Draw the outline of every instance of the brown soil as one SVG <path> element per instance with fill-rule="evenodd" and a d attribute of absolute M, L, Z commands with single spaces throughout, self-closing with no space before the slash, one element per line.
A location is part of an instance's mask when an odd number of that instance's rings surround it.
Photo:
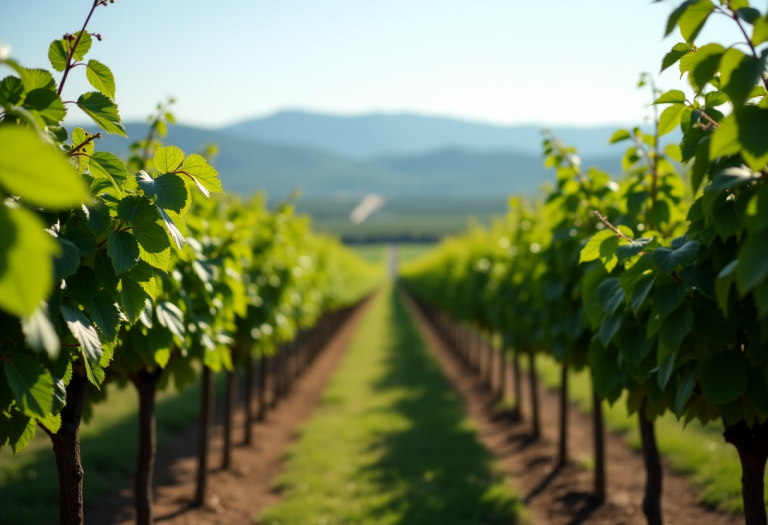
<path fill-rule="evenodd" d="M 268 412 L 266 420 L 254 426 L 253 446 L 236 445 L 233 451 L 232 469 L 226 471 L 220 470 L 222 443 L 221 428 L 217 427 L 212 440 L 209 485 L 209 501 L 204 507 L 194 508 L 190 506 L 195 487 L 197 430 L 196 424 L 183 432 L 171 436 L 163 449 L 158 451 L 155 481 L 155 519 L 157 523 L 170 525 L 225 524 L 252 524 L 259 512 L 280 500 L 280 495 L 272 488 L 273 480 L 282 471 L 285 450 L 296 440 L 300 427 L 310 416 L 317 405 L 330 375 L 336 368 L 360 320 L 370 304 L 370 299 L 355 311 L 320 354 L 312 366 L 293 386 L 288 398 L 282 401 L 275 410 Z M 98 506 L 86 509 L 85 520 L 89 525 L 128 525 L 134 523 L 132 481 L 127 480 L 125 488 L 117 494 L 101 499 Z M 244 415 L 242 410 L 237 410 L 234 422 L 234 443 L 242 443 L 244 428 Z"/>
<path fill-rule="evenodd" d="M 439 360 L 446 375 L 456 390 L 463 396 L 467 413 L 478 426 L 481 441 L 499 460 L 502 468 L 509 474 L 512 484 L 527 506 L 533 523 L 552 525 L 598 524 L 603 525 L 641 525 L 646 523 L 641 507 L 645 481 L 644 467 L 641 455 L 630 450 L 621 436 L 608 433 L 606 437 L 607 469 L 607 501 L 599 506 L 591 497 L 593 472 L 578 465 L 578 460 L 592 457 L 592 420 L 573 405 L 569 412 L 570 429 L 569 454 L 577 460 L 562 468 L 555 469 L 557 418 L 560 410 L 556 393 L 545 391 L 539 394 L 543 438 L 536 441 L 530 440 L 530 428 L 524 423 L 511 423 L 507 417 L 496 409 L 495 397 L 474 374 L 470 373 L 459 359 L 449 351 L 442 340 L 413 305 L 409 303 L 409 308 L 425 338 Z M 666 525 L 735 525 L 743 523 L 743 518 L 705 508 L 697 503 L 697 493 L 686 477 L 673 473 L 665 465 L 664 470 L 662 508 Z M 523 417 L 527 416 L 525 410 L 529 405 L 527 383 L 523 388 Z"/>

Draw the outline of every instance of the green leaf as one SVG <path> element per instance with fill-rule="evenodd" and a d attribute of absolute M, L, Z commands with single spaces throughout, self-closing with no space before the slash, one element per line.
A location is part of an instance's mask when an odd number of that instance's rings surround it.
<path fill-rule="evenodd" d="M 655 246 L 656 242 L 656 238 L 644 238 L 634 239 L 626 244 L 619 246 L 616 250 L 616 255 L 620 261 L 626 260 L 639 254 L 650 247 Z"/>
<path fill-rule="evenodd" d="M 698 49 L 691 57 L 689 65 L 689 81 L 694 89 L 699 92 L 702 91 L 708 82 L 713 79 L 718 71 L 720 61 L 726 49 L 721 44 L 708 44 Z"/>
<path fill-rule="evenodd" d="M 604 241 L 615 238 L 617 237 L 615 233 L 608 229 L 604 229 L 593 235 L 581 251 L 580 254 L 579 263 L 592 261 L 601 257 L 601 247 Z"/>
<path fill-rule="evenodd" d="M 729 99 L 728 95 L 723 91 L 712 91 L 705 94 L 705 108 L 714 108 L 727 103 Z"/>
<path fill-rule="evenodd" d="M 178 173 L 183 173 L 191 176 L 203 194 L 207 197 L 209 197 L 210 192 L 219 193 L 223 193 L 220 180 L 219 180 L 217 171 L 201 156 L 196 154 L 192 154 L 187 157 Z"/>
<path fill-rule="evenodd" d="M 115 82 L 114 77 L 110 69 L 96 60 L 90 59 L 87 65 L 86 76 L 91 85 L 96 89 L 111 99 L 115 101 Z"/>
<path fill-rule="evenodd" d="M 753 174 L 751 170 L 744 168 L 731 167 L 719 172 L 714 176 L 711 184 L 705 188 L 705 192 L 713 192 L 718 193 L 722 191 L 754 182 L 760 180 L 760 174 Z"/>
<path fill-rule="evenodd" d="M 741 153 L 748 166 L 754 171 L 762 171 L 768 162 L 768 133 L 764 133 L 768 126 L 768 108 L 759 107 L 752 105 L 747 105 L 735 110 L 735 118 L 738 125 L 738 134 L 739 140 L 744 149 Z"/>
<path fill-rule="evenodd" d="M 78 249 L 80 256 L 86 258 L 91 256 L 96 250 L 96 243 L 94 238 L 83 230 L 73 228 L 69 230 L 64 234 L 59 236 L 63 239 L 72 242 Z"/>
<path fill-rule="evenodd" d="M 34 417 L 45 418 L 52 409 L 53 403 L 53 379 L 48 369 L 32 356 L 24 353 L 17 353 L 6 359 L 4 364 L 5 374 L 9 385 L 14 393 L 17 405 L 26 415 Z"/>
<path fill-rule="evenodd" d="M 613 133 L 609 140 L 609 144 L 616 143 L 631 138 L 630 132 L 625 129 L 620 129 Z"/>
<path fill-rule="evenodd" d="M 675 28 L 678 24 L 680 18 L 684 13 L 692 4 L 696 3 L 696 0 L 687 0 L 680 5 L 675 9 L 673 11 L 668 18 L 665 30 L 665 37 L 669 35 Z"/>
<path fill-rule="evenodd" d="M 685 406 L 689 400 L 696 382 L 696 369 L 695 365 L 689 365 L 683 372 L 679 383 L 674 405 L 674 413 L 679 420 L 682 415 Z"/>
<path fill-rule="evenodd" d="M 80 348 L 83 354 L 87 377 L 92 384 L 98 385 L 100 382 L 93 370 L 98 368 L 103 352 L 98 335 L 90 320 L 74 305 L 64 304 L 60 309 L 68 328 L 77 341 L 80 343 Z"/>
<path fill-rule="evenodd" d="M 117 181 L 124 182 L 127 178 L 127 169 L 125 165 L 116 155 L 106 152 L 96 152 L 89 158 L 89 173 L 95 178 L 109 180 L 118 192 L 118 196 L 122 194 L 122 185 Z"/>
<path fill-rule="evenodd" d="M 55 91 L 44 88 L 38 88 L 27 93 L 23 103 L 23 107 L 38 114 L 47 125 L 56 125 L 64 119 L 66 115 L 66 109 L 60 97 Z"/>
<path fill-rule="evenodd" d="M 59 246 L 58 255 L 53 259 L 54 267 L 54 276 L 56 283 L 72 274 L 76 271 L 80 264 L 80 254 L 75 244 L 62 238 L 55 239 Z"/>
<path fill-rule="evenodd" d="M 48 56 L 49 60 L 53 69 L 59 72 L 63 72 L 66 68 L 69 59 L 68 50 L 63 40 L 55 40 L 49 45 Z"/>
<path fill-rule="evenodd" d="M 177 338 L 180 342 L 184 341 L 185 328 L 184 319 L 184 315 L 180 309 L 175 305 L 167 301 L 162 301 L 157 304 L 155 312 L 160 325 L 171 331 Z"/>
<path fill-rule="evenodd" d="M 600 305 L 602 306 L 607 316 L 610 316 L 614 314 L 620 305 L 624 303 L 625 296 L 623 291 L 620 286 L 618 278 L 607 278 L 597 286 L 596 296 Z"/>
<path fill-rule="evenodd" d="M 718 275 L 715 283 L 715 287 L 718 304 L 721 310 L 727 318 L 728 312 L 729 297 L 731 286 L 735 277 L 735 271 L 739 262 L 737 258 L 723 268 Z"/>
<path fill-rule="evenodd" d="M 16 105 L 20 102 L 24 92 L 24 86 L 22 81 L 18 77 L 12 76 L 8 76 L 0 81 L 0 106 L 12 105 Z"/>
<path fill-rule="evenodd" d="M 751 233 L 741 247 L 738 254 L 738 265 L 736 269 L 736 278 L 740 294 L 742 297 L 758 285 L 768 277 L 768 234 L 768 230 L 764 230 L 760 232 Z"/>
<path fill-rule="evenodd" d="M 712 135 L 709 156 L 710 160 L 714 160 L 718 158 L 738 154 L 741 148 L 741 143 L 739 139 L 739 129 L 736 120 L 735 115 L 731 114 L 724 118 L 719 124 L 719 126 Z"/>
<path fill-rule="evenodd" d="M 145 306 L 145 301 L 148 297 L 143 288 L 136 282 L 131 279 L 123 277 L 121 280 L 120 300 L 125 314 L 131 324 L 136 322 Z"/>
<path fill-rule="evenodd" d="M 736 48 L 729 48 L 722 57 L 720 65 L 721 79 L 723 86 L 722 90 L 736 106 L 742 106 L 748 100 L 753 89 L 760 80 L 765 67 L 764 60 L 751 56 L 746 55 Z"/>
<path fill-rule="evenodd" d="M 190 196 L 187 186 L 181 178 L 174 174 L 165 174 L 153 179 L 146 171 L 141 171 L 136 175 L 137 183 L 147 197 L 153 199 L 154 203 L 161 208 L 168 209 L 179 212 L 185 207 Z"/>
<path fill-rule="evenodd" d="M 757 20 L 754 25 L 752 38 L 752 42 L 753 46 L 757 46 L 767 41 L 768 41 L 768 15 L 766 15 Z"/>
<path fill-rule="evenodd" d="M 748 372 L 748 363 L 746 358 L 742 353 L 735 351 L 727 351 L 714 354 L 703 364 L 700 376 L 700 383 L 703 395 L 709 403 L 719 405 L 731 402 L 739 398 L 747 388 L 749 379 Z"/>
<path fill-rule="evenodd" d="M 177 220 L 184 222 L 180 217 L 177 219 L 172 217 L 169 212 L 159 207 L 158 206 L 158 211 L 164 223 L 169 234 L 180 250 L 186 244 L 186 240 L 183 234 L 177 225 Z"/>
<path fill-rule="evenodd" d="M 26 343 L 32 348 L 38 352 L 45 351 L 50 359 L 55 359 L 58 355 L 60 348 L 60 343 L 57 333 L 48 316 L 48 309 L 47 304 L 43 302 L 35 310 L 32 316 L 21 318 L 21 327 L 24 334 Z"/>
<path fill-rule="evenodd" d="M 60 247 L 56 240 L 43 230 L 44 226 L 41 220 L 32 212 L 23 208 L 10 209 L 0 204 L 0 280 L 0 308 L 17 316 L 30 316 L 47 296 L 53 284 L 53 256 L 60 252 Z"/>
<path fill-rule="evenodd" d="M 97 328 L 111 341 L 115 339 L 120 322 L 120 313 L 111 294 L 103 289 L 91 298 L 89 306 L 91 316 Z"/>
<path fill-rule="evenodd" d="M 659 248 L 653 252 L 654 260 L 661 270 L 666 273 L 670 273 L 674 271 L 678 265 L 683 265 L 693 260 L 699 248 L 699 242 L 695 240 L 691 240 L 686 242 L 677 249 L 663 247 Z"/>
<path fill-rule="evenodd" d="M 83 213 L 84 213 L 89 230 L 96 235 L 100 235 L 108 228 L 111 223 L 110 211 L 104 202 L 100 199 L 97 198 L 82 206 Z"/>
<path fill-rule="evenodd" d="M 150 201 L 145 197 L 137 195 L 130 195 L 120 200 L 117 209 L 118 218 L 130 224 L 135 224 L 145 217 L 154 224 L 158 217 Z"/>
<path fill-rule="evenodd" d="M 170 246 L 170 242 L 166 231 L 152 219 L 157 219 L 157 214 L 153 208 L 149 208 L 153 215 L 144 215 L 145 219 L 135 223 L 133 233 L 143 251 L 142 258 L 144 258 L 144 253 L 151 254 L 157 254 L 169 250 Z"/>
<path fill-rule="evenodd" d="M 674 371 L 676 359 L 675 353 L 670 353 L 662 360 L 659 366 L 658 377 L 658 384 L 661 389 L 665 389 Z"/>
<path fill-rule="evenodd" d="M 27 202 L 49 209 L 63 209 L 78 205 L 89 199 L 84 183 L 62 153 L 55 148 L 42 142 L 35 132 L 25 127 L 7 125 L 0 127 L 0 184 L 7 191 L 22 198 Z"/>
<path fill-rule="evenodd" d="M 661 317 L 665 317 L 678 308 L 687 295 L 687 289 L 685 284 L 673 281 L 671 282 L 657 285 L 654 292 L 653 301 L 653 307 L 658 312 Z"/>
<path fill-rule="evenodd" d="M 49 71 L 42 69 L 35 69 L 23 68 L 26 74 L 26 77 L 20 73 L 25 87 L 25 91 L 30 92 L 39 88 L 44 88 L 50 90 L 56 91 L 56 83 L 52 75 Z M 9 64 L 9 60 L 4 63 Z"/>
<path fill-rule="evenodd" d="M 22 450 L 31 442 L 35 435 L 37 424 L 35 419 L 15 410 L 12 414 L 10 423 L 9 442 L 14 455 L 18 454 Z"/>
<path fill-rule="evenodd" d="M 622 319 L 622 312 L 617 312 L 610 316 L 605 317 L 598 330 L 597 334 L 599 339 L 604 346 L 608 346 L 608 345 L 621 327 Z"/>
<path fill-rule="evenodd" d="M 684 337 L 690 333 L 693 327 L 694 319 L 693 309 L 690 303 L 683 303 L 679 308 L 662 320 L 659 333 L 661 342 L 672 351 L 676 352 L 680 346 Z"/>
<path fill-rule="evenodd" d="M 172 146 L 158 148 L 155 153 L 154 158 L 155 169 L 162 174 L 169 173 L 173 173 L 183 165 L 185 156 L 184 153 L 179 147 Z"/>
<path fill-rule="evenodd" d="M 104 251 L 97 251 L 94 258 L 94 270 L 100 286 L 106 290 L 113 293 L 117 291 L 119 280 L 116 274 L 110 258 Z"/>
<path fill-rule="evenodd" d="M 653 104 L 664 104 L 668 103 L 675 104 L 685 104 L 686 101 L 686 97 L 683 91 L 677 90 L 669 90 L 660 96 Z"/>
<path fill-rule="evenodd" d="M 651 276 L 647 276 L 636 283 L 632 291 L 631 306 L 634 313 L 637 314 L 647 297 L 650 290 L 655 282 L 655 277 Z"/>
<path fill-rule="evenodd" d="M 79 37 L 76 47 L 72 51 L 72 57 L 79 61 L 82 60 L 90 49 L 92 45 L 92 39 L 90 35 L 87 31 L 79 31 L 73 34 L 75 37 Z M 74 45 L 75 41 L 74 39 L 71 44 Z M 69 48 L 65 42 L 65 47 L 66 45 L 68 50 Z"/>
<path fill-rule="evenodd" d="M 701 31 L 709 16 L 716 7 L 710 0 L 699 0 L 688 6 L 680 16 L 678 21 L 678 25 L 682 36 L 687 43 L 692 43 Z"/>
<path fill-rule="evenodd" d="M 136 238 L 130 232 L 126 231 L 117 232 L 113 230 L 108 234 L 108 253 L 112 259 L 113 264 L 116 274 L 119 275 L 136 265 L 140 257 L 139 248 Z"/>
<path fill-rule="evenodd" d="M 673 104 L 665 109 L 661 114 L 659 121 L 658 134 L 660 136 L 666 135 L 672 131 L 680 124 L 681 114 L 685 107 L 683 104 Z"/>
<path fill-rule="evenodd" d="M 66 279 L 67 286 L 66 293 L 84 307 L 88 307 L 91 298 L 99 291 L 99 284 L 95 272 L 92 268 L 85 266 L 81 266 L 75 274 Z"/>
<path fill-rule="evenodd" d="M 673 65 L 685 55 L 692 51 L 692 47 L 686 43 L 677 43 L 663 58 L 660 72 L 662 72 Z"/>
<path fill-rule="evenodd" d="M 121 124 L 117 106 L 115 103 L 106 96 L 98 92 L 89 92 L 82 95 L 78 98 L 77 104 L 84 112 L 88 114 L 91 118 L 100 128 L 109 133 L 116 134 L 126 137 L 124 126 Z"/>

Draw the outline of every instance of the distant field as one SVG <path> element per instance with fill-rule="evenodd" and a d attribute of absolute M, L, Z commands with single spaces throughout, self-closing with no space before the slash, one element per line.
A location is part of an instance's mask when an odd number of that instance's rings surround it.
<path fill-rule="evenodd" d="M 300 199 L 296 205 L 297 213 L 311 215 L 314 229 L 320 232 L 338 235 L 346 241 L 357 242 L 379 241 L 384 242 L 409 241 L 434 242 L 443 236 L 457 233 L 465 229 L 472 221 L 488 225 L 494 217 L 505 214 L 508 208 L 506 195 L 496 197 L 438 198 L 433 199 L 413 198 L 389 198 L 383 207 L 375 211 L 362 224 L 353 224 L 350 219 L 350 214 L 362 199 Z"/>
<path fill-rule="evenodd" d="M 388 248 L 391 244 L 385 243 L 366 243 L 362 244 L 348 244 L 347 246 L 361 258 L 371 262 L 383 262 L 387 255 Z M 398 258 L 400 263 L 408 262 L 417 259 L 434 248 L 435 243 L 393 243 L 392 245 L 397 247 L 398 253 Z"/>

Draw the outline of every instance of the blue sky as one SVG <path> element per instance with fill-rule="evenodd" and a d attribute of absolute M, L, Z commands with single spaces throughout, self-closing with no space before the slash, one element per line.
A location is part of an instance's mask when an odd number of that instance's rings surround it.
<path fill-rule="evenodd" d="M 247 0 L 119 0 L 96 10 L 88 30 L 101 33 L 105 40 L 95 43 L 89 55 L 112 68 L 117 82 L 117 100 L 124 120 L 144 119 L 156 103 L 169 95 L 177 96 L 176 116 L 183 123 L 215 127 L 285 109 L 300 109 L 337 114 L 388 113 L 408 112 L 449 116 L 505 124 L 580 125 L 629 124 L 641 121 L 646 113 L 649 94 L 635 88 L 640 71 L 658 72 L 661 57 L 680 37 L 674 34 L 662 41 L 665 19 L 677 2 L 652 3 L 646 0 Z M 52 40 L 80 28 L 92 1 L 4 0 L 0 20 L 0 40 L 12 47 L 12 55 L 28 67 L 47 67 L 47 47 Z M 75 69 L 63 93 L 66 100 L 90 89 L 82 68 Z M 698 40 L 737 38 L 725 20 L 714 20 Z M 658 82 L 666 89 L 682 85 L 672 70 L 663 74 Z M 70 118 L 81 120 L 74 109 Z"/>

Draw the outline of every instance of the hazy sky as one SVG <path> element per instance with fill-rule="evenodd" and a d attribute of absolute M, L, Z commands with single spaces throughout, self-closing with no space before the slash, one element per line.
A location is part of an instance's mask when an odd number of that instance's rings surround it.
<path fill-rule="evenodd" d="M 101 33 L 105 40 L 95 43 L 88 56 L 109 65 L 116 76 L 118 102 L 123 120 L 144 119 L 156 103 L 171 94 L 179 99 L 175 111 L 180 121 L 194 125 L 219 126 L 287 108 L 342 114 L 410 112 L 451 116 L 504 124 L 586 125 L 638 123 L 647 112 L 648 93 L 635 89 L 640 71 L 658 72 L 663 54 L 680 39 L 677 33 L 662 41 L 665 19 L 677 1 L 651 4 L 650 0 L 337 0 L 117 0 L 114 4 L 96 9 L 88 30 Z M 49 67 L 46 50 L 52 39 L 80 29 L 92 1 L 0 0 L 0 40 L 12 47 L 12 55 L 28 67 Z M 71 74 L 63 94 L 66 100 L 90 89 L 82 67 Z M 714 20 L 698 40 L 735 38 L 737 34 L 722 20 Z M 660 85 L 669 89 L 679 84 L 674 68 L 660 76 Z M 81 121 L 76 109 L 69 116 Z"/>

